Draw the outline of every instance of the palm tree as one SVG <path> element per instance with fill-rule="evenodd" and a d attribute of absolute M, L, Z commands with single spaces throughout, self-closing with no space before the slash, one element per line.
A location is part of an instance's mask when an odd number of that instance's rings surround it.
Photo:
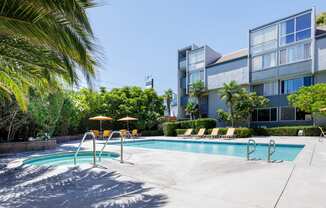
<path fill-rule="evenodd" d="M 172 89 L 169 89 L 165 91 L 163 97 L 165 98 L 167 107 L 168 114 L 170 117 L 171 113 L 171 102 L 173 97 L 173 93 Z"/>
<path fill-rule="evenodd" d="M 196 104 L 192 102 L 188 102 L 185 108 L 185 110 L 188 114 L 189 113 L 191 120 L 193 120 L 196 113 L 197 115 L 198 111 L 198 108 Z"/>
<path fill-rule="evenodd" d="M 234 81 L 232 81 L 228 83 L 224 83 L 224 84 L 223 88 L 219 89 L 218 92 L 222 100 L 224 100 L 227 105 L 229 106 L 229 110 L 231 119 L 231 124 L 233 128 L 234 126 L 234 119 L 235 121 L 234 114 L 234 102 L 236 99 L 236 98 L 240 97 L 244 89 Z"/>
<path fill-rule="evenodd" d="M 14 97 L 22 109 L 26 109 L 28 88 L 33 87 L 41 87 L 46 86 L 50 87 L 54 85 L 58 86 L 67 83 L 70 85 L 79 83 L 77 68 L 84 76 L 90 85 L 91 81 L 95 74 L 95 66 L 97 62 L 95 56 L 94 37 L 85 10 L 96 5 L 93 0 L 53 0 L 49 1 L 39 0 L 11 0 L 9 1 L 0 1 L 0 93 L 8 98 Z"/>
<path fill-rule="evenodd" d="M 198 113 L 200 117 L 201 113 L 200 115 L 199 101 L 204 89 L 204 85 L 203 81 L 200 80 L 195 82 L 190 85 L 189 93 L 191 97 L 195 98 L 195 101 L 191 101 L 194 102 L 198 105 L 195 106 L 198 106 Z"/>

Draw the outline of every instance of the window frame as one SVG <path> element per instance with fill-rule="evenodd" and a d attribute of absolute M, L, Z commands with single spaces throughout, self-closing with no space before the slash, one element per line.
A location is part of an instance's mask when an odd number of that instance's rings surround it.
<path fill-rule="evenodd" d="M 311 41 L 308 41 L 306 40 L 302 42 L 297 42 L 286 47 L 283 47 L 278 50 L 278 58 L 279 56 L 278 65 L 281 66 L 296 63 L 311 60 L 312 58 L 311 48 L 312 46 Z M 303 58 L 299 59 L 289 62 L 289 49 L 294 48 L 302 45 L 303 47 L 303 54 Z M 305 55 L 305 46 L 309 44 L 310 46 L 310 54 L 307 59 L 304 57 Z M 285 51 L 286 55 L 285 60 L 286 58 L 286 63 L 281 63 L 281 51 Z"/>
<path fill-rule="evenodd" d="M 312 12 L 311 11 L 300 14 L 293 17 L 286 19 L 280 22 L 279 21 L 278 28 L 279 33 L 278 36 L 278 46 L 281 47 L 285 47 L 294 44 L 304 41 L 311 40 L 313 35 L 313 25 L 311 20 L 312 14 Z M 303 29 L 297 31 L 297 18 L 309 14 L 310 14 L 310 27 Z M 290 20 L 294 20 L 294 32 L 286 34 L 282 34 L 282 24 L 283 24 Z M 298 40 L 297 39 L 297 33 L 298 33 L 309 30 L 310 30 L 310 37 L 304 39 Z M 289 43 L 286 43 L 282 44 L 282 38 L 285 38 L 290 35 L 294 35 L 294 41 Z"/>

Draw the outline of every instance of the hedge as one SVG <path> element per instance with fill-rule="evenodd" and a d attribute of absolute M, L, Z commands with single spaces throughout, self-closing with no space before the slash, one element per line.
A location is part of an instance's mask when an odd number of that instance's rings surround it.
<path fill-rule="evenodd" d="M 164 134 L 163 135 L 163 130 L 143 130 L 141 133 L 142 136 L 163 136 Z"/>
<path fill-rule="evenodd" d="M 253 134 L 253 130 L 249 128 L 236 128 L 235 132 L 236 136 L 236 137 L 241 138 L 247 138 L 252 136 Z M 219 128 L 219 134 L 221 135 L 225 135 L 227 131 L 227 128 Z M 176 129 L 176 131 L 177 135 L 181 135 L 185 133 L 186 129 Z M 211 134 L 212 130 L 213 129 L 207 129 L 205 133 L 207 135 Z M 200 129 L 195 129 L 193 133 L 194 134 L 198 133 L 198 130 Z"/>
<path fill-rule="evenodd" d="M 312 126 L 290 126 L 288 127 L 266 128 L 236 128 L 235 133 L 237 137 L 241 138 L 245 138 L 253 136 L 297 136 L 299 130 L 303 130 L 304 137 L 305 136 L 320 136 L 320 131 L 318 127 Z M 183 134 L 186 130 L 187 129 L 176 129 L 176 133 L 179 135 Z M 219 128 L 219 134 L 226 134 L 227 128 Z M 213 129 L 207 129 L 205 133 L 210 134 L 212 130 Z M 193 135 L 197 133 L 199 129 L 197 128 L 198 129 L 194 129 Z"/>
<path fill-rule="evenodd" d="M 205 128 L 207 129 L 216 127 L 216 121 L 215 119 L 207 118 L 203 118 L 205 119 L 190 120 L 186 121 L 170 122 L 163 123 L 163 131 L 165 136 L 176 136 L 176 129 L 182 129 L 195 128 L 193 129 Z"/>
<path fill-rule="evenodd" d="M 312 126 L 288 126 L 290 127 L 286 127 L 266 128 L 257 128 L 253 129 L 253 135 L 260 136 L 297 136 L 299 130 L 303 130 L 303 134 L 306 136 L 319 136 L 321 132 L 320 131 L 318 127 Z"/>

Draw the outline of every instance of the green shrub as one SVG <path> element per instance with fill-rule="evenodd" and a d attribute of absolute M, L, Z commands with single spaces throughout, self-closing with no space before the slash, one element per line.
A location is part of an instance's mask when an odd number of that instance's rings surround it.
<path fill-rule="evenodd" d="M 163 130 L 143 130 L 141 133 L 142 136 L 163 136 L 164 134 L 163 135 Z"/>
<path fill-rule="evenodd" d="M 163 124 L 163 129 L 165 137 L 166 136 L 173 136 L 177 135 L 176 129 L 186 129 L 193 128 L 194 130 L 194 135 L 197 131 L 198 133 L 199 128 L 207 128 L 205 129 L 214 128 L 216 125 L 216 120 L 214 119 L 209 118 L 205 118 L 203 119 L 191 120 L 175 122 L 167 122 Z"/>
<path fill-rule="evenodd" d="M 176 134 L 179 135 L 183 135 L 186 131 L 188 129 L 176 129 Z"/>
<path fill-rule="evenodd" d="M 176 136 L 176 131 L 175 131 L 179 126 L 179 122 L 165 122 L 167 123 L 163 123 L 163 131 L 165 136 Z"/>
<path fill-rule="evenodd" d="M 318 127 L 312 126 L 288 126 L 286 127 L 266 128 L 257 128 L 253 129 L 254 135 L 261 136 L 297 136 L 299 130 L 303 130 L 305 136 L 318 136 L 320 135 L 320 131 Z"/>
<path fill-rule="evenodd" d="M 236 128 L 235 133 L 238 138 L 247 138 L 252 136 L 253 134 L 253 130 L 250 128 Z"/>
<path fill-rule="evenodd" d="M 194 120 L 195 126 L 198 130 L 200 128 L 204 128 L 208 129 L 216 127 L 216 120 L 214 119 L 209 118 L 206 118 L 202 119 Z"/>

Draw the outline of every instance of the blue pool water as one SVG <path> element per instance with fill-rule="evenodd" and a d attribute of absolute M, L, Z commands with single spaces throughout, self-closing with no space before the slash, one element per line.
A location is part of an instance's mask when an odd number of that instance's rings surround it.
<path fill-rule="evenodd" d="M 139 147 L 142 148 L 157 149 L 170 150 L 187 152 L 200 153 L 212 154 L 233 156 L 242 157 L 246 157 L 247 149 L 247 144 L 241 143 L 220 142 L 218 143 L 214 142 L 194 141 L 182 141 L 160 140 L 150 140 L 148 141 L 144 141 L 126 142 L 125 146 Z M 273 155 L 271 159 L 276 160 L 293 161 L 299 153 L 304 147 L 304 145 L 291 145 L 278 144 L 276 147 L 276 151 Z M 258 159 L 267 160 L 268 144 L 257 144 L 255 153 L 254 153 L 249 157 Z"/>
<path fill-rule="evenodd" d="M 61 153 L 57 153 L 34 157 L 24 160 L 23 163 L 24 164 L 39 166 L 49 166 L 70 165 L 74 165 L 74 156 L 75 152 L 65 152 Z M 77 164 L 89 163 L 93 163 L 93 152 L 89 151 L 80 151 L 78 155 L 77 160 Z M 103 152 L 102 156 L 102 160 L 115 158 L 120 156 L 118 155 L 120 154 L 109 152 Z M 97 155 L 98 157 L 99 153 L 97 150 Z"/>

